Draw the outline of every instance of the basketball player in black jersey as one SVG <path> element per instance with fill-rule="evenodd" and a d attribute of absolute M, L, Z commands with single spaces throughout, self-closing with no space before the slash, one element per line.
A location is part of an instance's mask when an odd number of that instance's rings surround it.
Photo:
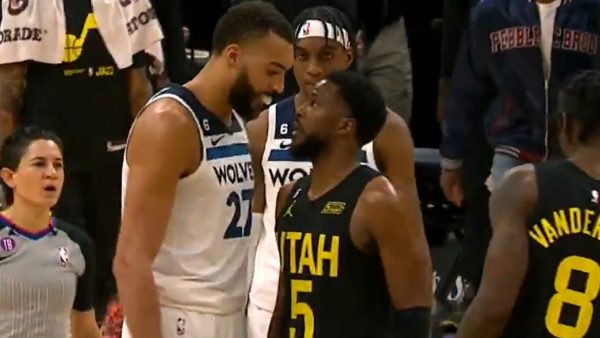
<path fill-rule="evenodd" d="M 316 85 L 310 106 L 296 113 L 292 149 L 296 156 L 312 159 L 313 173 L 280 189 L 277 203 L 278 215 L 276 230 L 282 266 L 277 300 L 268 337 L 290 337 L 321 338 L 334 337 L 355 338 L 401 337 L 428 338 L 430 308 L 432 299 L 431 264 L 423 228 L 406 221 L 402 205 L 402 195 L 398 194 L 388 179 L 368 167 L 359 165 L 359 152 L 362 145 L 371 141 L 377 134 L 385 122 L 387 112 L 381 94 L 368 80 L 353 72 L 332 73 Z M 394 309 L 394 320 L 390 322 L 390 302 Z"/>
<path fill-rule="evenodd" d="M 486 260 L 481 288 L 464 318 L 458 338 L 540 338 L 544 337 L 577 338 L 600 337 L 600 186 L 600 72 L 587 71 L 574 77 L 563 90 L 559 100 L 561 120 L 560 145 L 568 159 L 518 167 L 507 174 L 498 188 L 493 191 L 490 206 L 493 235 Z"/>

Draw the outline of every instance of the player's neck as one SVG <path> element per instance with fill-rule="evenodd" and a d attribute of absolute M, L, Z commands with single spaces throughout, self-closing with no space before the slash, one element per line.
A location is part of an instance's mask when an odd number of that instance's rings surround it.
<path fill-rule="evenodd" d="M 228 94 L 229 96 L 229 85 L 222 80 L 223 77 L 219 68 L 216 60 L 210 59 L 197 76 L 185 85 L 192 92 L 205 108 L 222 120 L 227 126 L 231 121 L 232 107 L 229 103 Z"/>
<path fill-rule="evenodd" d="M 600 144 L 592 144 L 588 146 L 579 146 L 577 150 L 570 156 L 570 160 L 581 169 L 593 178 L 599 180 L 600 180 L 600 161 L 597 160 L 600 159 Z"/>
<path fill-rule="evenodd" d="M 359 164 L 356 155 L 351 152 L 336 150 L 338 151 L 325 151 L 312 161 L 313 167 L 310 186 L 308 192 L 309 199 L 314 200 L 319 198 L 336 186 L 354 170 Z"/>
<path fill-rule="evenodd" d="M 48 226 L 49 220 L 49 215 L 50 211 L 46 208 L 38 208 L 26 206 L 21 203 L 15 203 L 2 213 L 15 224 L 19 227 L 31 232 L 36 232 L 42 230 Z"/>

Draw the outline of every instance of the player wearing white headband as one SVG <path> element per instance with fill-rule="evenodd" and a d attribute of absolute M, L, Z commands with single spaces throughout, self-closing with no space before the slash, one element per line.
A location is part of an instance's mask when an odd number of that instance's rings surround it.
<path fill-rule="evenodd" d="M 311 95 L 316 84 L 332 72 L 353 69 L 355 58 L 355 34 L 348 19 L 342 12 L 330 7 L 321 6 L 304 10 L 294 21 L 296 36 L 294 65 L 293 70 L 300 92 L 273 105 L 256 119 L 246 124 L 254 168 L 255 190 L 252 212 L 263 214 L 263 224 L 254 224 L 254 228 L 263 227 L 254 259 L 254 268 L 248 310 L 248 338 L 266 338 L 276 299 L 280 265 L 279 255 L 275 238 L 275 206 L 279 188 L 308 174 L 311 169 L 311 162 L 291 157 L 289 151 L 296 112 L 312 103 Z M 403 120 L 395 113 L 389 112 L 385 125 L 374 141 L 365 145 L 362 152 L 362 162 L 385 173 L 403 198 L 404 220 L 398 222 L 405 226 L 419 228 L 422 232 L 422 222 L 414 176 L 413 142 L 408 128 Z M 310 309 L 310 304 L 302 303 L 302 294 L 299 293 L 294 306 L 298 311 L 293 317 L 297 316 L 300 324 Z M 314 243 L 312 257 L 317 260 L 318 243 Z"/>

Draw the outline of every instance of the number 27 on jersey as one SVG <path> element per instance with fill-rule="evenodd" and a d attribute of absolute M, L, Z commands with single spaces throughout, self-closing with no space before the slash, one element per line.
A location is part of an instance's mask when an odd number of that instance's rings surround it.
<path fill-rule="evenodd" d="M 226 203 L 228 207 L 233 207 L 234 211 L 233 215 L 228 225 L 224 234 L 224 239 L 230 239 L 247 237 L 251 235 L 252 221 L 252 205 L 253 189 L 246 189 L 238 193 L 235 191 L 231 192 L 227 199 Z M 247 208 L 245 217 L 242 217 L 242 207 Z"/>

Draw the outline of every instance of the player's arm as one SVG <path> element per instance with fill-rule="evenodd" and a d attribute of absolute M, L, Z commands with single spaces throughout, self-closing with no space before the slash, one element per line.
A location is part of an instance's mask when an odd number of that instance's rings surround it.
<path fill-rule="evenodd" d="M 432 290 L 432 273 L 431 260 L 424 230 L 420 222 L 412 222 L 404 205 L 412 202 L 404 200 L 414 198 L 404 195 L 392 186 L 388 179 L 384 177 L 374 178 L 367 186 L 360 197 L 354 217 L 357 217 L 359 224 L 366 224 L 366 228 L 371 239 L 375 244 L 382 262 L 389 293 L 394 310 L 393 325 L 393 337 L 429 338 L 430 314 L 433 297 Z"/>
<path fill-rule="evenodd" d="M 285 316 L 285 299 L 287 290 L 286 285 L 286 277 L 284 273 L 280 271 L 275 307 L 273 312 L 268 332 L 268 338 L 284 338 L 285 335 L 283 331 L 283 324 Z M 276 214 L 278 218 L 284 210 L 283 210 L 294 183 L 290 183 L 281 188 L 278 193 L 276 205 Z"/>
<path fill-rule="evenodd" d="M 124 200 L 122 223 L 113 268 L 118 287 L 120 301 L 123 305 L 129 328 L 133 338 L 161 338 L 161 320 L 156 287 L 151 270 L 151 266 L 163 241 L 174 200 L 179 179 L 196 168 L 202 158 L 189 154 L 200 154 L 198 147 L 198 133 L 189 115 L 175 102 L 168 100 L 162 100 L 150 106 L 138 119 L 133 128 L 126 154 L 129 170 Z"/>
<path fill-rule="evenodd" d="M 133 57 L 133 65 L 127 70 L 128 84 L 128 94 L 131 114 L 135 118 L 152 95 L 152 87 L 150 82 L 146 75 L 146 59 L 144 53 L 140 52 Z"/>
<path fill-rule="evenodd" d="M 490 201 L 490 215 L 493 231 L 493 235 L 488 250 L 480 289 L 462 321 L 458 336 L 462 338 L 494 338 L 500 336 L 508 321 L 517 298 L 528 267 L 528 249 L 527 218 L 535 206 L 537 198 L 537 186 L 533 166 L 525 165 L 511 170 L 493 191 Z"/>
<path fill-rule="evenodd" d="M 414 146 L 410 130 L 403 119 L 400 116 L 388 109 L 388 114 L 385 125 L 375 139 L 373 145 L 375 158 L 378 166 L 392 184 L 399 196 L 403 211 L 406 223 L 413 227 L 424 228 L 416 184 L 415 173 Z"/>
<path fill-rule="evenodd" d="M 25 86 L 25 78 L 27 71 L 27 62 L 22 62 L 18 63 L 2 64 L 0 66 L 0 146 L 4 141 L 14 130 L 18 123 L 18 116 L 22 106 L 22 96 Z"/>
<path fill-rule="evenodd" d="M 268 109 L 259 114 L 257 118 L 248 122 L 246 127 L 249 143 L 249 149 L 252 161 L 254 180 L 254 188 L 252 206 L 252 212 L 260 214 L 264 213 L 265 203 L 265 179 L 262 164 L 262 158 L 264 151 L 267 137 L 268 123 Z"/>

